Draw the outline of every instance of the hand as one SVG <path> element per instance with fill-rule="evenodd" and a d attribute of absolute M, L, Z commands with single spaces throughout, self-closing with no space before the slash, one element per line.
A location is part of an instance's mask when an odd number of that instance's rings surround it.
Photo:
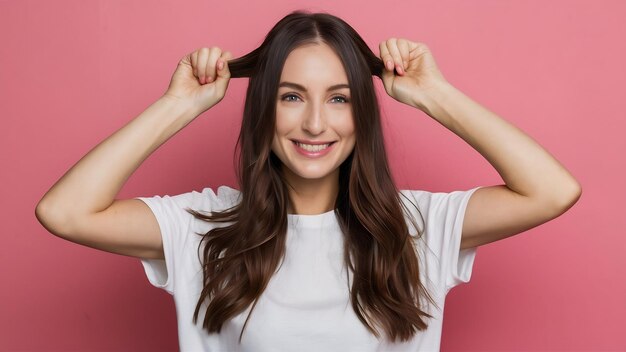
<path fill-rule="evenodd" d="M 391 97 L 398 101 L 418 108 L 423 105 L 421 101 L 425 98 L 428 91 L 435 88 L 437 83 L 446 81 L 444 77 L 438 68 L 433 57 L 430 52 L 429 48 L 423 43 L 418 43 L 403 39 L 391 38 L 380 43 L 380 57 L 385 65 L 382 76 L 383 83 L 386 91 Z M 394 74 L 394 67 L 398 75 Z"/>
<path fill-rule="evenodd" d="M 201 48 L 183 57 L 178 64 L 164 97 L 172 98 L 182 103 L 191 105 L 194 110 L 199 114 L 207 110 L 221 101 L 224 96 L 227 89 L 230 78 L 230 72 L 228 66 L 228 59 L 233 58 L 229 51 L 223 52 L 219 47 L 213 47 L 209 48 Z"/>

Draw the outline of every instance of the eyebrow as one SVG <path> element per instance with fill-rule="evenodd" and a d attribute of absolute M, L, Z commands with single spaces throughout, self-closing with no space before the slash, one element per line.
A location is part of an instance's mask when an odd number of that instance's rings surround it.
<path fill-rule="evenodd" d="M 307 91 L 305 87 L 299 84 L 291 82 L 284 81 L 279 84 L 279 87 L 291 87 L 291 88 L 306 92 Z M 327 91 L 331 91 L 336 90 L 342 88 L 349 88 L 349 84 L 341 83 L 343 84 L 339 84 L 331 86 L 327 89 Z"/>

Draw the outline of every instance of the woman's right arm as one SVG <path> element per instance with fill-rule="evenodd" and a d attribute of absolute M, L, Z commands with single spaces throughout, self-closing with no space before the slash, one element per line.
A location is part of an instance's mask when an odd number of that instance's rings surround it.
<path fill-rule="evenodd" d="M 146 204 L 137 199 L 115 200 L 116 195 L 130 176 L 152 152 L 192 121 L 200 114 L 219 102 L 223 98 L 230 77 L 227 61 L 230 54 L 215 47 L 200 49 L 184 57 L 179 63 L 166 93 L 139 115 L 96 146 L 84 156 L 48 190 L 36 207 L 36 216 L 43 226 L 53 234 L 76 243 L 109 252 L 141 258 L 164 258 L 160 230 L 156 219 Z M 202 77 L 211 75 L 217 79 L 207 83 Z M 216 68 L 219 62 L 224 62 L 223 69 Z"/>

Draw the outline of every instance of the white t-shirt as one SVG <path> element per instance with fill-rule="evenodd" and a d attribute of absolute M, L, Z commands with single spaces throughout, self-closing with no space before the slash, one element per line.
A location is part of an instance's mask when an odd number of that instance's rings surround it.
<path fill-rule="evenodd" d="M 427 320 L 428 328 L 424 331 L 418 331 L 412 340 L 402 343 L 390 343 L 381 329 L 381 340 L 370 333 L 357 317 L 351 306 L 348 286 L 352 279 L 351 272 L 347 279 L 343 259 L 343 239 L 334 211 L 313 215 L 288 214 L 288 228 L 285 258 L 279 270 L 271 279 L 250 317 L 240 345 L 238 341 L 240 332 L 250 308 L 223 324 L 220 334 L 209 333 L 201 328 L 205 313 L 206 303 L 201 310 L 197 325 L 191 321 L 202 287 L 202 269 L 197 248 L 201 237 L 193 232 L 204 233 L 216 226 L 225 226 L 227 223 L 210 223 L 197 219 L 183 209 L 187 207 L 196 210 L 223 210 L 239 202 L 240 191 L 227 186 L 219 186 L 216 193 L 210 188 L 172 196 L 137 197 L 149 206 L 158 221 L 162 235 L 165 259 L 140 259 L 150 283 L 173 295 L 176 308 L 180 351 L 300 351 L 359 351 L 438 351 L 440 346 L 444 302 L 446 294 L 452 287 L 469 281 L 477 248 L 460 250 L 461 232 L 466 206 L 471 195 L 478 187 L 465 191 L 456 191 L 449 193 L 434 193 L 418 190 L 401 190 L 420 210 L 426 223 L 426 231 L 423 237 L 415 240 L 420 256 L 420 278 L 441 310 L 430 305 L 422 308 L 435 317 Z M 421 230 L 425 227 L 414 206 L 406 203 Z M 407 221 L 411 234 L 416 234 L 415 228 Z"/>

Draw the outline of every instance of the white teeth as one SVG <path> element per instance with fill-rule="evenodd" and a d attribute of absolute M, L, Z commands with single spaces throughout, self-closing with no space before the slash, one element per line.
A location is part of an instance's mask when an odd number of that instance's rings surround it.
<path fill-rule="evenodd" d="M 296 143 L 297 145 L 302 148 L 308 151 L 315 152 L 317 152 L 327 148 L 330 144 L 331 143 L 319 145 L 312 145 L 304 144 L 297 142 Z"/>

